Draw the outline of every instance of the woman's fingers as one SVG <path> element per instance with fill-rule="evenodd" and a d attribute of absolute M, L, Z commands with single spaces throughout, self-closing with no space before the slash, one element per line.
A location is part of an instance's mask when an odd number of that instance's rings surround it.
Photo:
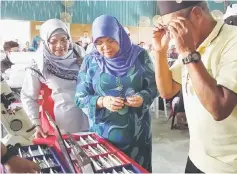
<path fill-rule="evenodd" d="M 143 102 L 143 98 L 140 96 L 135 95 L 127 98 L 127 102 L 129 105 L 128 106 L 136 107 L 140 107 Z"/>
<path fill-rule="evenodd" d="M 123 108 L 124 107 L 113 105 L 112 104 L 111 108 L 113 111 L 117 111 Z"/>
<path fill-rule="evenodd" d="M 127 101 L 134 102 L 140 100 L 142 98 L 139 96 L 130 96 L 132 97 L 128 97 L 127 100 Z"/>
<path fill-rule="evenodd" d="M 113 100 L 117 103 L 125 104 L 124 103 L 124 99 L 120 97 L 117 97 Z"/>

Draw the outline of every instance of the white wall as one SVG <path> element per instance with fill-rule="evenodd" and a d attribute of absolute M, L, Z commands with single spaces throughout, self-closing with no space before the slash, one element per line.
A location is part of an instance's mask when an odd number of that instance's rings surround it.
<path fill-rule="evenodd" d="M 13 40 L 14 41 L 17 39 L 21 47 L 25 47 L 24 46 L 26 42 L 26 41 L 30 41 L 30 22 L 28 21 L 7 20 L 0 20 L 0 45 L 2 50 L 2 45 L 3 45 L 5 41 Z"/>

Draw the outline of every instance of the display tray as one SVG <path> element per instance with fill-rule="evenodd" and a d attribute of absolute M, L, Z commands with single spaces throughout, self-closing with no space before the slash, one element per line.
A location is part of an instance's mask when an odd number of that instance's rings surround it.
<path fill-rule="evenodd" d="M 86 135 L 74 135 L 73 138 L 89 157 L 92 163 L 94 173 L 123 173 L 127 174 L 132 173 L 149 173 L 134 161 L 128 157 L 118 149 L 116 148 L 104 139 L 94 133 L 89 133 Z M 68 151 L 69 152 L 72 159 L 73 159 L 75 168 L 77 168 L 78 164 L 74 161 L 74 157 L 71 153 L 71 146 L 70 142 L 67 137 L 64 137 L 64 141 Z"/>
<path fill-rule="evenodd" d="M 132 173 L 150 173 L 143 168 L 133 160 L 126 155 L 103 138 L 99 136 L 95 133 L 87 132 L 89 133 L 77 134 L 72 134 L 73 141 L 80 146 L 88 157 L 90 158 L 92 167 L 94 173 L 123 173 L 127 174 Z M 81 167 L 76 160 L 76 158 L 73 154 L 71 148 L 72 143 L 68 135 L 63 135 L 62 137 L 67 150 L 69 154 L 76 172 L 79 173 L 83 173 Z M 38 144 L 45 143 L 54 147 L 60 154 L 60 148 L 57 144 L 57 141 L 55 137 L 51 137 L 47 139 L 34 139 L 34 143 Z"/>
<path fill-rule="evenodd" d="M 66 173 L 68 172 L 61 161 L 58 154 L 57 154 L 55 149 L 46 145 L 31 145 L 29 146 L 22 146 L 18 148 L 18 156 L 25 158 L 29 160 L 33 161 L 38 164 L 41 169 L 41 173 Z"/>

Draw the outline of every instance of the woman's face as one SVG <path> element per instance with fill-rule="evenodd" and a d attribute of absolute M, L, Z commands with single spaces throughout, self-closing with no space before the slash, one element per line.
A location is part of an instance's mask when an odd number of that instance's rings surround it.
<path fill-rule="evenodd" d="M 97 49 L 99 53 L 105 57 L 109 58 L 113 58 L 117 53 L 119 51 L 120 47 L 118 43 L 118 42 L 113 39 L 106 37 L 102 37 L 98 39 L 97 39 L 95 43 Z"/>
<path fill-rule="evenodd" d="M 51 36 L 49 40 L 48 41 L 49 48 L 52 54 L 54 54 L 56 56 L 60 57 L 66 55 L 68 51 L 69 47 L 69 42 L 68 37 L 64 34 L 57 34 L 52 36 Z"/>

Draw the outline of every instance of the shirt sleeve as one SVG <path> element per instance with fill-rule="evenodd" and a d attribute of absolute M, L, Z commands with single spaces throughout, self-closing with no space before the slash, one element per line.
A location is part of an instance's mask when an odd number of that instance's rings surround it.
<path fill-rule="evenodd" d="M 237 93 L 237 37 L 236 37 L 230 41 L 225 47 L 225 49 L 220 60 L 219 66 L 218 69 L 216 76 L 217 84 L 223 86 L 232 91 L 235 93 Z"/>
<path fill-rule="evenodd" d="M 155 78 L 154 67 L 150 57 L 146 51 L 145 52 L 142 60 L 144 60 L 143 65 L 145 71 L 144 72 L 143 86 L 143 90 L 136 94 L 142 97 L 144 101 L 143 106 L 143 110 L 145 111 L 149 109 L 151 104 L 153 103 L 154 97 L 155 99 L 158 95 L 156 83 Z"/>
<path fill-rule="evenodd" d="M 35 125 L 40 125 L 39 112 L 39 107 L 38 100 L 39 94 L 41 87 L 41 83 L 38 76 L 31 71 L 33 70 L 27 69 L 26 71 L 26 75 L 24 81 L 21 92 L 21 101 L 24 109 L 26 113 L 30 118 Z"/>
<path fill-rule="evenodd" d="M 174 81 L 180 84 L 182 84 L 182 68 L 183 64 L 181 58 L 178 58 L 170 68 L 171 74 L 172 72 L 172 77 Z"/>

